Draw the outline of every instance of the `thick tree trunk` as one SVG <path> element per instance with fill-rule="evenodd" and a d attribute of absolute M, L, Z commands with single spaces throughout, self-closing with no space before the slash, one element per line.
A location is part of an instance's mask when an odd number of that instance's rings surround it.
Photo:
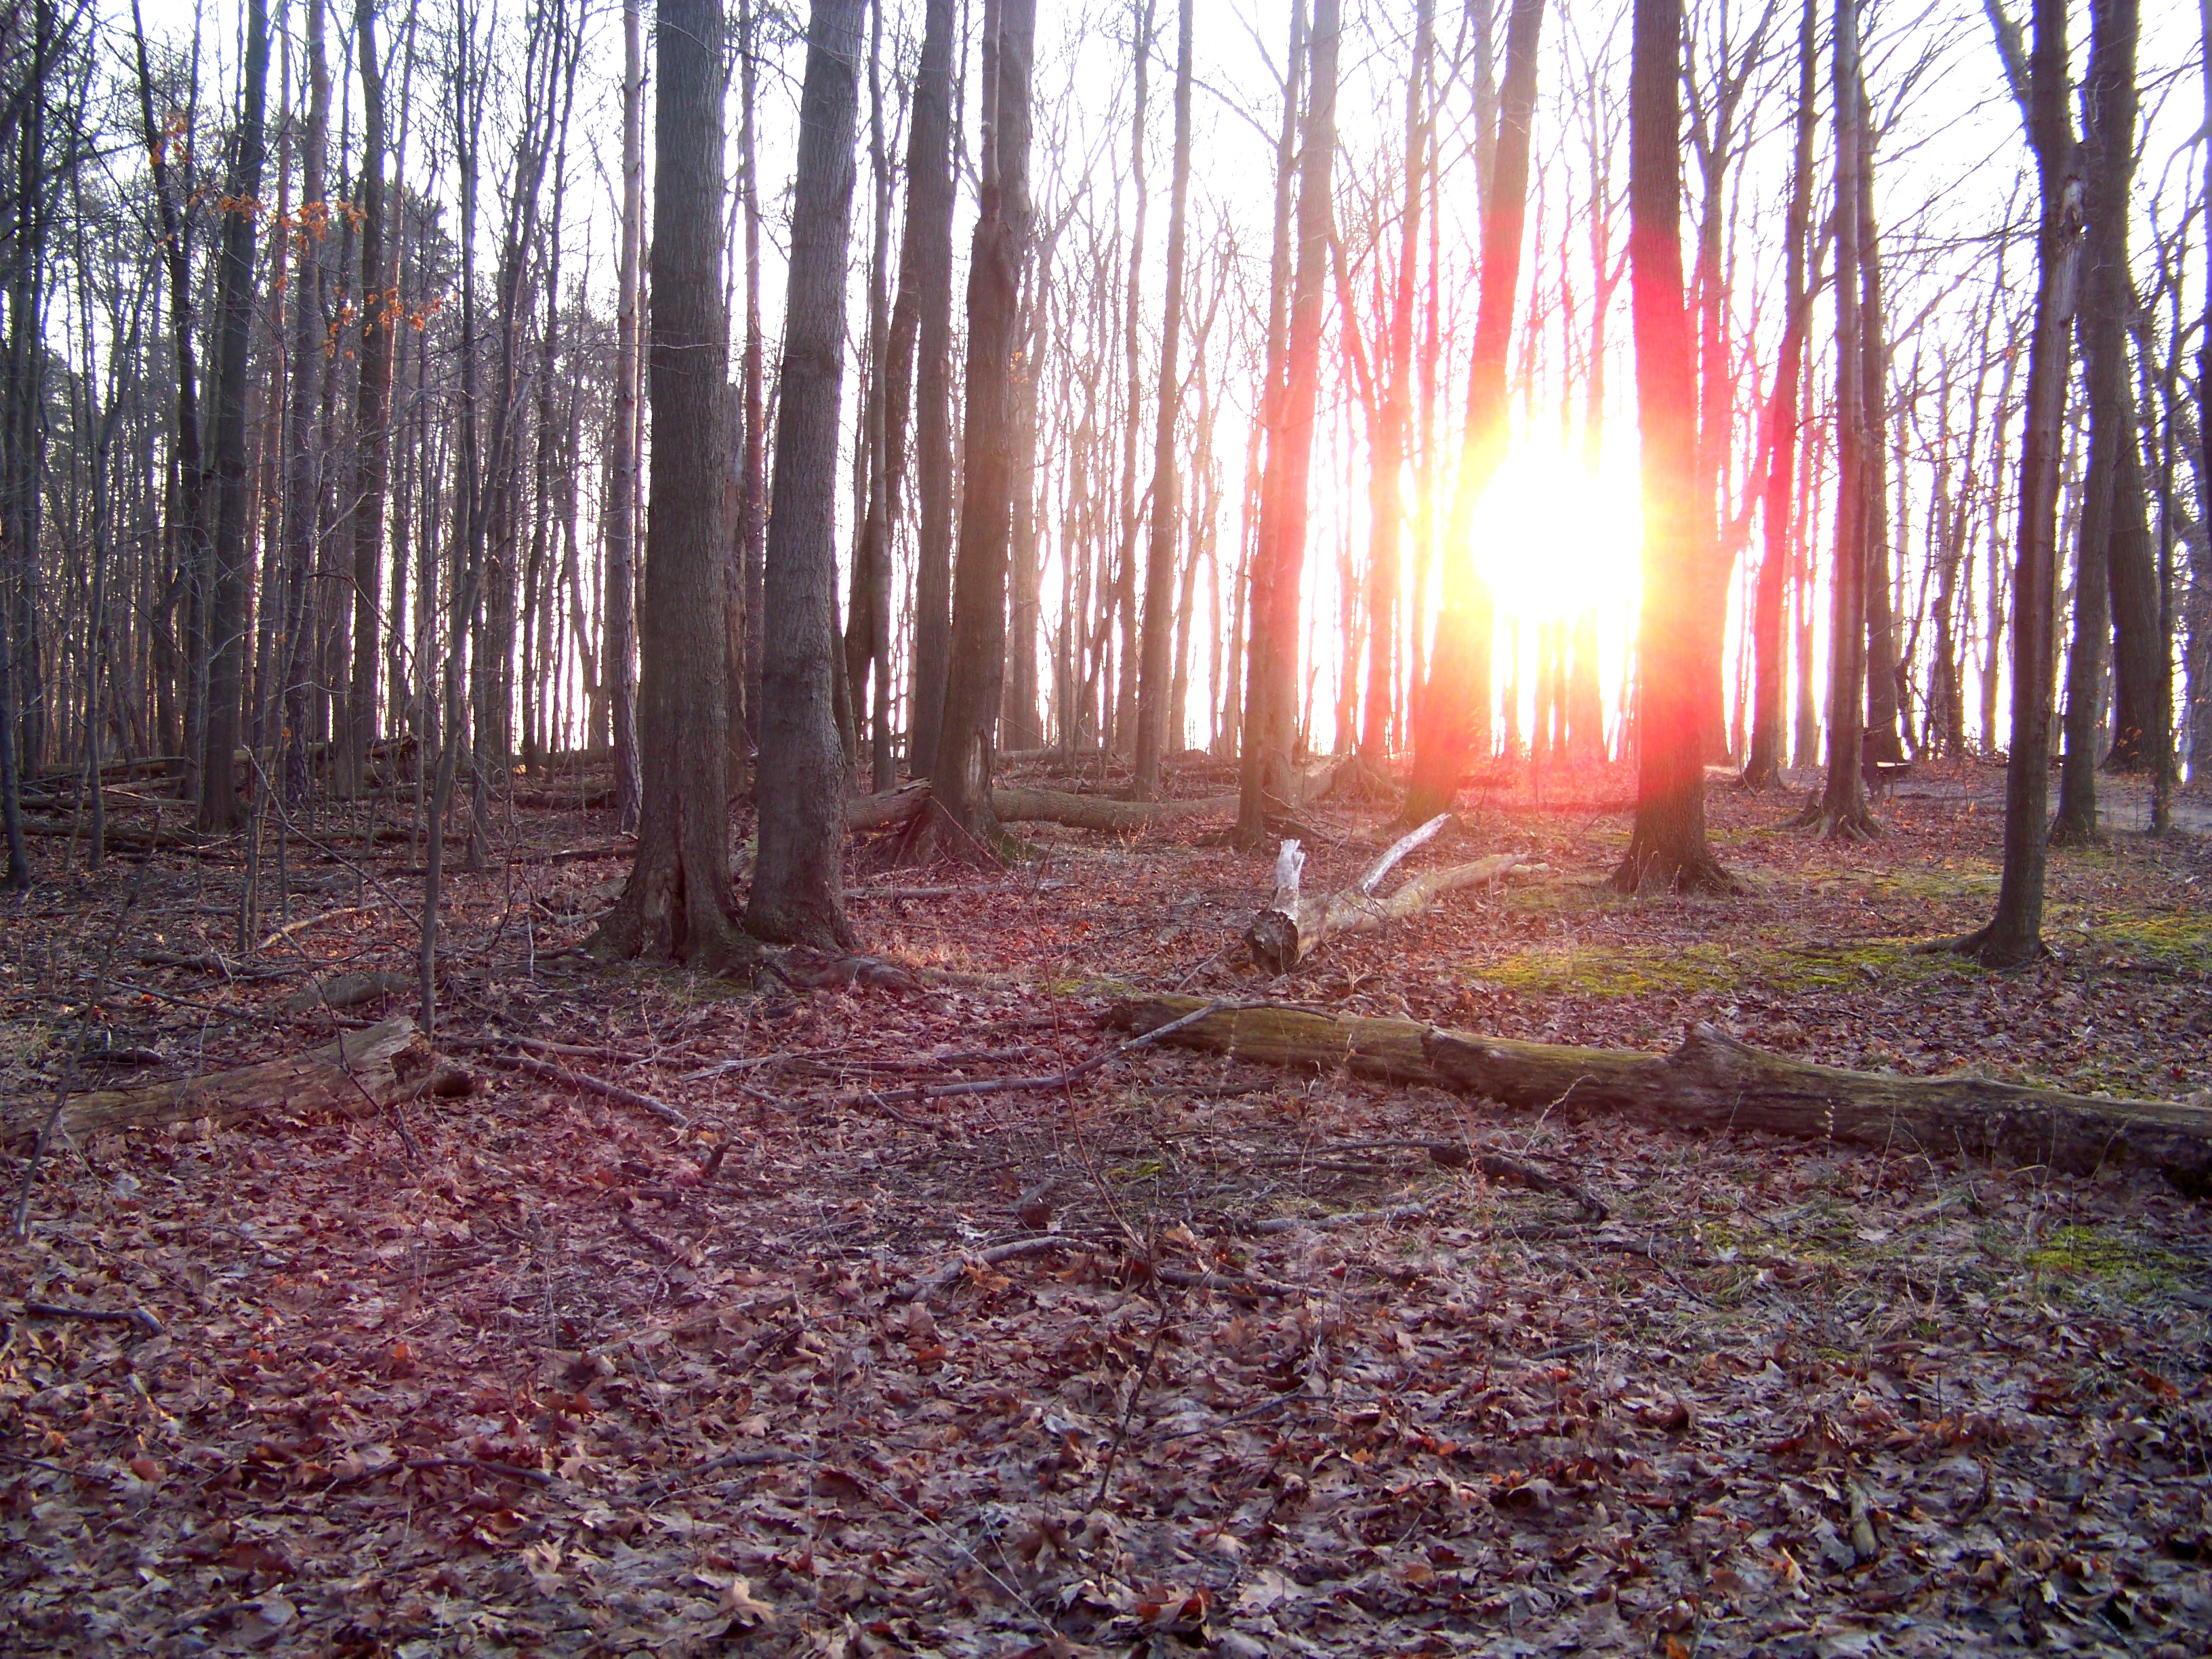
<path fill-rule="evenodd" d="M 246 470 L 247 382 L 255 304 L 257 231 L 250 204 L 259 194 L 264 156 L 264 117 L 270 44 L 265 0 L 246 0 L 244 81 L 225 191 L 231 207 L 223 216 L 220 254 L 216 412 L 211 458 L 216 500 L 212 591 L 208 611 L 208 689 L 198 817 L 201 828 L 226 832 L 237 827 L 240 811 L 233 761 L 239 741 L 247 614 L 247 547 L 251 491 Z"/>
<path fill-rule="evenodd" d="M 1451 810 L 1468 762 L 1491 744 L 1492 599 L 1474 559 L 1473 520 L 1475 506 L 1504 459 L 1509 434 L 1506 364 L 1516 309 L 1544 0 L 1514 0 L 1508 23 L 1506 72 L 1493 161 L 1482 189 L 1481 271 L 1465 434 L 1443 550 L 1443 593 L 1427 682 L 1419 702 L 1412 778 L 1401 817 L 1412 823 Z M 1676 134 L 1668 133 L 1670 167 L 1680 164 Z M 1680 246 L 1674 250 L 1676 305 L 1680 307 Z"/>
<path fill-rule="evenodd" d="M 1013 480 L 1012 477 L 1018 303 L 1031 224 L 1028 177 L 1036 0 L 989 0 L 985 28 L 986 130 L 981 208 L 973 240 L 968 294 L 969 340 L 963 491 L 953 597 L 952 649 L 939 739 L 930 776 L 937 809 L 929 820 L 929 845 L 946 854 L 970 859 L 995 857 L 997 827 L 990 800 L 995 727 L 1001 696 Z"/>
<path fill-rule="evenodd" d="M 842 907 L 846 771 L 834 709 L 836 465 L 845 331 L 845 279 L 850 244 L 862 0 L 813 0 L 801 110 L 801 139 L 793 207 L 792 239 L 763 600 L 765 612 L 757 859 L 745 924 L 761 939 L 835 950 L 853 943 Z"/>
<path fill-rule="evenodd" d="M 726 532 L 724 522 L 726 323 L 720 269 L 723 138 L 720 0 L 658 0 L 656 35 L 654 215 L 648 373 L 654 437 L 647 507 L 647 574 L 641 611 L 641 745 L 642 803 L 637 854 L 623 895 L 593 941 L 601 954 L 672 958 L 714 971 L 741 959 L 728 867 L 726 781 L 726 648 L 723 600 Z M 794 222 L 794 270 L 803 264 L 807 220 Z M 850 105 L 845 131 L 849 169 Z M 842 806 L 832 782 L 831 809 Z M 763 864 L 769 832 L 763 821 Z M 804 325 L 794 309 L 794 336 Z"/>
<path fill-rule="evenodd" d="M 2156 1170 L 2183 1191 L 2199 1194 L 2212 1187 L 2212 1109 L 2179 1103 L 2078 1096 L 1961 1075 L 1932 1079 L 1846 1071 L 1760 1051 L 1705 1024 L 1692 1026 L 1674 1054 L 1558 1046 L 1443 1030 L 1403 1020 L 1335 1017 L 1267 1004 L 1208 1014 L 1166 1041 L 1243 1060 L 1447 1088 L 1526 1111 L 1620 1114 L 1665 1128 L 1722 1133 L 1751 1130 L 1871 1148 L 1901 1156 L 1984 1158 L 2084 1176 L 2112 1167 Z M 1206 1008 L 1205 999 L 1165 995 L 1116 1004 L 1108 1018 L 1115 1028 L 1147 1032 Z"/>
<path fill-rule="evenodd" d="M 1634 10 L 1631 84 L 1631 276 L 1644 521 L 1636 695 L 1639 774 L 1637 811 L 1629 849 L 1613 881 L 1621 890 L 1729 890 L 1734 884 L 1707 848 L 1698 653 L 1693 617 L 1697 571 L 1712 551 L 1698 543 L 1711 532 L 1711 510 L 1696 499 L 1697 404 L 1681 264 L 1679 75 L 1681 0 L 1638 0 Z"/>
<path fill-rule="evenodd" d="M 1176 442 L 1181 389 L 1179 365 L 1185 279 L 1186 216 L 1190 167 L 1194 0 L 1180 0 L 1176 78 L 1174 94 L 1175 131 L 1158 401 L 1134 751 L 1134 792 L 1142 799 L 1158 793 L 1161 757 L 1165 744 L 1173 659 L 1176 557 L 1180 514 Z"/>
<path fill-rule="evenodd" d="M 1316 0 L 1307 61 L 1308 92 L 1299 176 L 1295 286 L 1291 293 L 1283 385 L 1276 397 L 1250 585 L 1248 681 L 1242 744 L 1238 841 L 1251 847 L 1265 836 L 1270 793 L 1280 794 L 1289 777 L 1297 726 L 1298 631 L 1314 429 L 1318 404 L 1320 343 L 1330 240 L 1340 20 L 1338 0 Z"/>

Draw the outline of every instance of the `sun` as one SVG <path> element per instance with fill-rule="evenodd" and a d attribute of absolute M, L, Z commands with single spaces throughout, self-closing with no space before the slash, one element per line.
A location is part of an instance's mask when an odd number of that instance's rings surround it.
<path fill-rule="evenodd" d="M 1492 589 L 1500 618 L 1542 623 L 1595 610 L 1605 619 L 1633 614 L 1640 594 L 1641 502 L 1632 457 L 1616 464 L 1611 453 L 1595 471 L 1554 441 L 1525 435 L 1517 440 L 1475 509 L 1473 524 L 1474 563 Z"/>

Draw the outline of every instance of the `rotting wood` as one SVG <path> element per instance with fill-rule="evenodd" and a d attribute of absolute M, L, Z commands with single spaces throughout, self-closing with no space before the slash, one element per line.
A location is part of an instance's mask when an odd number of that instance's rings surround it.
<path fill-rule="evenodd" d="M 1376 888 L 1401 860 L 1434 837 L 1449 819 L 1439 814 L 1395 842 L 1379 856 L 1352 886 L 1323 896 L 1300 895 L 1304 856 L 1298 840 L 1285 841 L 1279 853 L 1275 892 L 1269 904 L 1255 917 L 1243 937 L 1255 961 L 1271 974 L 1288 972 L 1324 939 L 1337 933 L 1370 931 L 1413 915 L 1447 892 L 1501 879 L 1510 871 L 1538 868 L 1522 854 L 1503 854 L 1423 873 L 1407 881 L 1388 898 L 1377 898 Z"/>
<path fill-rule="evenodd" d="M 286 1012 L 299 1014 L 321 1011 L 349 1009 L 389 996 L 407 994 L 417 988 L 415 980 L 399 974 L 380 971 L 337 975 L 304 988 L 284 1000 L 281 1006 Z"/>
<path fill-rule="evenodd" d="M 1194 799 L 1143 802 L 1121 800 L 1105 796 L 1018 787 L 1000 787 L 991 792 L 992 810 L 1001 823 L 1047 822 L 1073 828 L 1112 832 L 1146 828 L 1160 823 L 1188 817 L 1227 815 L 1235 810 L 1236 796 L 1225 795 Z M 914 783 L 890 792 L 858 797 L 847 805 L 846 821 L 848 831 L 885 829 L 901 824 L 923 810 L 931 798 L 927 783 Z"/>
<path fill-rule="evenodd" d="M 216 1073 L 125 1089 L 90 1091 L 68 1098 L 58 1127 L 79 1140 L 101 1132 L 208 1120 L 219 1124 L 278 1112 L 295 1115 L 332 1112 L 358 1119 L 423 1093 L 465 1093 L 469 1086 L 466 1073 L 441 1064 L 410 1017 L 401 1015 L 368 1028 L 343 1033 L 337 1042 L 281 1059 Z M 12 1102 L 0 1108 L 0 1138 L 13 1146 L 34 1139 L 53 1109 L 50 1099 Z"/>
<path fill-rule="evenodd" d="M 1276 1005 L 1221 1010 L 1181 1029 L 1170 1041 L 1243 1060 L 1449 1088 L 1522 1109 L 1571 1113 L 1616 1112 L 1667 1127 L 1711 1132 L 1746 1129 L 1873 1148 L 1899 1156 L 1985 1158 L 2080 1175 L 2113 1166 L 2156 1170 L 2185 1194 L 2212 1192 L 2212 1109 L 2176 1103 L 2078 1096 L 1969 1076 L 1927 1078 L 1839 1070 L 1759 1050 L 1701 1023 L 1673 1054 L 1541 1044 L 1433 1028 L 1412 1021 L 1333 1016 Z M 1166 994 L 1115 1004 L 1108 1020 L 1115 1028 L 1148 1032 L 1206 1006 L 1202 999 Z"/>

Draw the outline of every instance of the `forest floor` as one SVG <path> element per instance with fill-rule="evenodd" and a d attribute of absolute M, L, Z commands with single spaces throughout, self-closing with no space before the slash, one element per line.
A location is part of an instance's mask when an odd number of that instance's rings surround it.
<path fill-rule="evenodd" d="M 1050 1073 L 1113 1047 L 1103 1011 L 1139 989 L 1274 999 L 1519 1036 L 1671 1049 L 1692 1020 L 1824 1062 L 2212 1102 L 2212 843 L 2124 833 L 2051 860 L 2046 964 L 2008 976 L 1909 946 L 1985 920 L 1996 887 L 2002 775 L 1922 768 L 1881 811 L 1889 834 L 1847 848 L 1778 827 L 1796 799 L 1711 789 L 1712 841 L 1747 890 L 1727 900 L 1623 899 L 1603 884 L 1628 833 L 1626 775 L 1502 776 L 1414 866 L 1526 850 L 1546 871 L 1322 950 L 1289 980 L 1266 982 L 1235 943 L 1271 877 L 1202 820 L 1119 838 L 1024 824 L 1037 860 L 1007 872 L 889 870 L 856 845 L 851 914 L 869 951 L 920 971 L 924 988 L 746 989 L 658 969 L 597 969 L 574 951 L 627 868 L 611 844 L 605 814 L 541 805 L 507 815 L 514 845 L 488 872 L 454 875 L 438 1037 L 479 1087 L 368 1117 L 189 1123 L 58 1147 L 31 1194 L 28 1238 L 0 1244 L 0 1652 L 33 1654 L 1228 1654 L 1951 1655 L 2021 1646 L 2168 1656 L 2212 1649 L 2212 1217 L 2151 1176 L 2088 1177 L 1742 1135 L 1705 1138 L 1152 1047 L 1056 1091 L 884 1103 L 893 1086 Z M 219 1068 L 325 1043 L 343 1017 L 285 1000 L 336 972 L 412 973 L 417 853 L 403 833 L 363 856 L 359 817 L 326 818 L 258 878 L 259 948 L 240 956 L 238 843 L 122 857 L 0 909 L 0 1100 Z M 1347 881 L 1385 841 L 1381 808 L 1313 805 L 1310 891 Z M 559 1043 L 557 1063 L 680 1109 L 690 1126 L 491 1062 L 493 1035 Z M 1458 1138 L 1569 1174 L 1607 1213 L 1492 1181 L 1421 1144 Z M 38 1316 L 27 1303 L 144 1313 L 157 1326 Z M 1186 764 L 1178 793 L 1221 789 L 1220 769 Z M 343 1019 L 412 1011 L 404 992 Z"/>

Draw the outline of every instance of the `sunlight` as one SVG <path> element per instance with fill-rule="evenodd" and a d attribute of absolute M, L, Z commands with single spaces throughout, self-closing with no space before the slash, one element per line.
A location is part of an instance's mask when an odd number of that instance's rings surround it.
<path fill-rule="evenodd" d="M 1595 473 L 1553 440 L 1520 438 L 1476 508 L 1474 532 L 1475 564 L 1491 586 L 1500 618 L 1547 623 L 1595 608 L 1607 622 L 1633 614 L 1640 592 L 1641 503 L 1632 449 L 1616 445 Z"/>

